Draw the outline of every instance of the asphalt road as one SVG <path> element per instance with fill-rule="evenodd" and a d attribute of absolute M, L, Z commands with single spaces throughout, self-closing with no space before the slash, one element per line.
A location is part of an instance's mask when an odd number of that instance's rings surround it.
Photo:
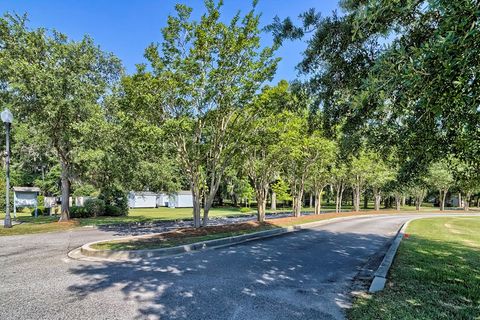
<path fill-rule="evenodd" d="M 411 215 L 399 215 L 352 219 L 282 236 L 214 250 L 209 250 L 162 259 L 154 258 L 135 263 L 103 263 L 72 260 L 67 257 L 67 252 L 88 242 L 119 236 L 113 231 L 102 231 L 94 229 L 74 230 L 67 232 L 19 236 L 0 237 L 0 319 L 13 319 L 265 319 L 343 319 L 345 310 L 349 305 L 352 280 L 379 252 L 383 250 L 399 228 Z"/>

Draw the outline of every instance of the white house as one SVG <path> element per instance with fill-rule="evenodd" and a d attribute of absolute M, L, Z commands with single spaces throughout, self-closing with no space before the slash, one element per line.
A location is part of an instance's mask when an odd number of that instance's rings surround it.
<path fill-rule="evenodd" d="M 158 193 L 150 192 L 135 192 L 131 191 L 128 196 L 128 203 L 130 208 L 147 208 L 164 207 L 177 208 L 175 207 L 186 208 L 193 207 L 193 200 L 192 196 L 191 191 L 180 191 L 173 193 L 168 193 L 162 192 Z"/>

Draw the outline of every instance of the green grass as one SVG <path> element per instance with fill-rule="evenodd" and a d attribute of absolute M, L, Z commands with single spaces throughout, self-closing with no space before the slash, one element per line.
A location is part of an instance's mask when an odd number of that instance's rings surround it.
<path fill-rule="evenodd" d="M 159 208 L 145 208 L 129 209 L 129 215 L 125 217 L 103 217 L 79 219 L 81 226 L 90 225 L 97 225 L 119 223 L 147 222 L 158 221 L 185 220 L 192 220 L 192 208 L 170 208 L 163 207 Z M 224 217 L 247 216 L 252 214 L 255 212 L 249 213 L 241 213 L 238 208 L 231 208 L 228 207 L 224 208 L 212 208 L 209 213 L 209 217 Z"/>
<path fill-rule="evenodd" d="M 409 237 L 403 240 L 400 247 L 389 275 L 389 280 L 384 291 L 371 295 L 364 295 L 356 299 L 354 305 L 349 314 L 349 319 L 480 319 L 480 218 L 474 217 L 464 217 L 446 218 L 430 218 L 413 221 L 408 228 Z"/>
<path fill-rule="evenodd" d="M 181 220 L 192 220 L 192 208 L 174 208 L 176 209 L 161 207 L 163 208 L 148 208 L 130 209 L 128 217 L 102 217 L 94 218 L 76 219 L 76 224 L 71 224 L 69 228 L 77 226 L 104 225 L 111 224 L 136 223 L 160 221 Z M 58 216 L 45 217 L 41 216 L 37 218 L 32 217 L 29 209 L 17 213 L 17 220 L 23 223 L 10 229 L 5 229 L 0 227 L 0 236 L 7 235 L 23 234 L 66 230 L 66 226 L 61 226 L 56 223 Z M 212 208 L 209 214 L 210 217 L 236 217 L 254 215 L 256 208 L 252 207 L 250 212 L 242 213 L 239 208 L 229 207 L 222 207 L 218 208 Z M 334 206 L 325 204 L 322 208 L 323 211 L 330 211 L 334 210 Z M 287 207 L 283 208 L 279 207 L 277 212 L 291 211 L 291 208 Z M 414 211 L 415 208 L 409 207 L 404 207 L 402 211 Z M 312 211 L 310 207 L 304 207 L 302 211 L 305 212 Z M 432 208 L 424 207 L 421 211 L 433 211 Z M 351 208 L 349 205 L 342 207 L 346 210 Z M 0 219 L 4 219 L 4 213 L 0 213 Z M 271 210 L 266 211 L 271 213 Z"/>

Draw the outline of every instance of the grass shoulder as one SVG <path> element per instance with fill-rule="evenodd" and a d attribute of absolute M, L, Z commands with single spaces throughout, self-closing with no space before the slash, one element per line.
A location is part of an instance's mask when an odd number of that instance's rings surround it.
<path fill-rule="evenodd" d="M 357 297 L 349 314 L 349 319 L 480 319 L 480 217 L 442 217 L 440 218 L 429 218 L 413 221 L 407 229 L 408 236 L 402 242 L 389 275 L 388 282 L 385 290 L 372 295 L 368 294 Z"/>

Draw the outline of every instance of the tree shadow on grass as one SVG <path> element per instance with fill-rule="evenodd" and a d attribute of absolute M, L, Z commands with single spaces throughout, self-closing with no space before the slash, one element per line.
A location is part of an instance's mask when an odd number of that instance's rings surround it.
<path fill-rule="evenodd" d="M 136 263 L 110 263 L 82 265 L 71 268 L 70 272 L 82 278 L 78 284 L 69 287 L 72 300 L 85 299 L 91 296 L 106 301 L 103 296 L 117 296 L 120 290 L 123 301 L 114 301 L 104 308 L 114 308 L 116 304 L 135 303 L 135 313 L 124 318 L 153 319 L 339 319 L 344 318 L 344 309 L 350 305 L 349 288 L 354 277 L 371 256 L 386 244 L 391 238 L 371 234 L 353 233 L 334 233 L 322 230 L 307 230 L 293 234 L 214 250 L 209 250 L 167 258 L 154 258 L 144 259 Z"/>
<path fill-rule="evenodd" d="M 458 242 L 437 241 L 416 236 L 412 236 L 403 241 L 393 265 L 385 291 L 376 294 L 371 297 L 364 297 L 359 299 L 350 313 L 352 319 L 480 319 L 480 248 Z"/>

